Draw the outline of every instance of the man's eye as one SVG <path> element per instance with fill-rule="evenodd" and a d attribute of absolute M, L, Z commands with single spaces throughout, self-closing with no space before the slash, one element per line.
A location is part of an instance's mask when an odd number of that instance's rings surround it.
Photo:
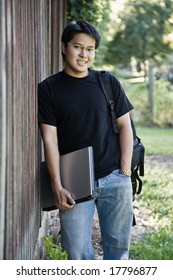
<path fill-rule="evenodd" d="M 81 50 L 81 46 L 79 45 L 74 45 L 74 48 L 79 50 L 80 48 Z"/>
<path fill-rule="evenodd" d="M 92 48 L 87 48 L 87 51 L 90 52 L 94 52 L 94 49 Z"/>

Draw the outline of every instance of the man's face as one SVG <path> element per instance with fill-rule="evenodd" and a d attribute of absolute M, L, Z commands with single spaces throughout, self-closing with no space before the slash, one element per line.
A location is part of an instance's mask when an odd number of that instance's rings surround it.
<path fill-rule="evenodd" d="M 76 77 L 80 78 L 84 77 L 88 75 L 88 69 L 92 64 L 94 60 L 95 56 L 95 39 L 89 35 L 84 33 L 79 33 L 74 36 L 73 39 L 66 44 L 62 43 L 62 51 L 65 57 L 65 67 L 64 69 L 67 74 Z"/>

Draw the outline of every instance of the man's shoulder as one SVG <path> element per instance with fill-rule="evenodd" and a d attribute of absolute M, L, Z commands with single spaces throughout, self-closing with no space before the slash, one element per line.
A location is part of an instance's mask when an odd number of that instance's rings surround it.
<path fill-rule="evenodd" d="M 47 77 L 38 84 L 41 86 L 51 85 L 57 83 L 60 75 L 60 72 L 56 73 Z"/>
<path fill-rule="evenodd" d="M 92 72 L 95 76 L 98 75 L 106 77 L 112 80 L 118 81 L 118 79 L 113 73 L 108 70 L 102 69 L 93 69 L 91 70 Z"/>
<path fill-rule="evenodd" d="M 99 69 L 101 70 L 97 69 L 99 70 L 93 69 L 95 70 L 91 70 L 93 71 L 93 75 L 96 77 L 100 76 L 100 79 L 104 80 L 102 81 L 108 83 L 109 83 L 113 86 L 116 86 L 120 84 L 120 82 L 118 78 L 111 72 L 109 70 Z"/>

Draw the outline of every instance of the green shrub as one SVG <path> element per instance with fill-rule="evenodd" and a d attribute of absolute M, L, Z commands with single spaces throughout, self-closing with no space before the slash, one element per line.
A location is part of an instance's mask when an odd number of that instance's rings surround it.
<path fill-rule="evenodd" d="M 154 122 L 158 125 L 163 127 L 168 126 L 173 126 L 173 109 L 172 111 L 173 105 L 173 84 L 172 86 L 170 82 L 163 80 L 165 79 L 160 79 L 154 83 Z"/>
<path fill-rule="evenodd" d="M 132 84 L 126 80 L 123 82 L 122 82 L 125 89 L 127 95 L 131 103 L 133 104 L 134 108 L 131 113 L 134 121 L 137 125 L 142 126 L 148 125 L 148 118 L 147 99 L 147 91 L 145 83 Z"/>
<path fill-rule="evenodd" d="M 153 102 L 154 106 L 153 111 L 153 121 L 156 126 L 163 127 L 173 127 L 173 85 L 169 82 L 163 79 L 154 81 L 153 92 L 154 90 L 153 97 Z M 122 81 L 125 90 L 127 95 L 136 110 L 132 110 L 132 115 L 135 122 L 139 125 L 146 126 L 150 125 L 148 118 L 148 93 L 146 83 L 136 83 L 132 84 L 127 80 Z"/>
<path fill-rule="evenodd" d="M 67 252 L 60 246 L 62 245 L 56 244 L 53 242 L 53 237 L 50 235 L 48 236 L 43 237 L 45 253 L 47 259 L 50 260 L 67 260 L 68 258 Z"/>

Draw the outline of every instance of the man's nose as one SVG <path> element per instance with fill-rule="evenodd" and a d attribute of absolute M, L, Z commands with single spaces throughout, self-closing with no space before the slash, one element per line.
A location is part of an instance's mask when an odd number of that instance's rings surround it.
<path fill-rule="evenodd" d="M 80 54 L 82 57 L 86 57 L 87 55 L 87 51 L 84 47 L 82 50 L 81 48 Z"/>

